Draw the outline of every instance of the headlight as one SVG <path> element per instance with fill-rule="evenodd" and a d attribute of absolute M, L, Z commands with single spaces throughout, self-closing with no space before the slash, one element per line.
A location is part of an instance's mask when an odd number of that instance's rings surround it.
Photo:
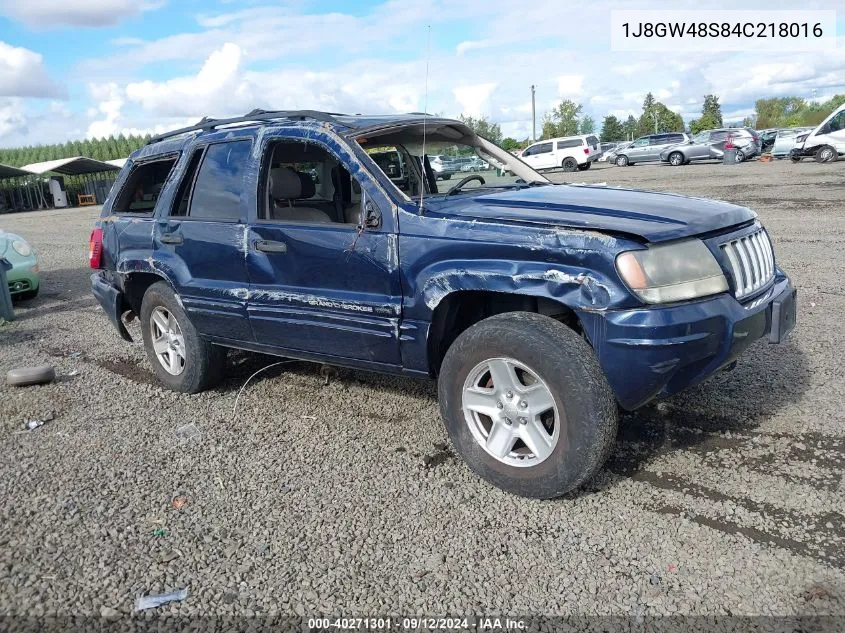
<path fill-rule="evenodd" d="M 718 263 L 712 254 L 702 241 L 694 239 L 671 244 L 652 246 L 647 249 L 620 253 L 616 259 L 616 267 L 622 279 L 639 298 L 648 303 L 666 303 L 685 300 L 720 293 L 728 290 L 728 284 Z"/>
<path fill-rule="evenodd" d="M 28 243 L 22 240 L 14 240 L 11 245 L 14 250 L 20 255 L 24 257 L 28 257 L 32 254 L 32 250 Z"/>

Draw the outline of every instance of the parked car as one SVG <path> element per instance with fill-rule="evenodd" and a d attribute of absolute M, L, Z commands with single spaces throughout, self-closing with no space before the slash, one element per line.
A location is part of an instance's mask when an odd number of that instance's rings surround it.
<path fill-rule="evenodd" d="M 774 157 L 780 158 L 784 158 L 790 155 L 791 151 L 795 148 L 796 142 L 799 136 L 804 135 L 813 128 L 784 128 L 776 131 L 774 142 L 768 150 Z"/>
<path fill-rule="evenodd" d="M 520 157 L 524 162 L 536 170 L 561 168 L 565 171 L 587 170 L 599 156 L 599 139 L 594 135 L 577 135 L 579 136 L 564 137 L 545 140 L 530 145 L 521 152 Z"/>
<path fill-rule="evenodd" d="M 443 155 L 434 155 L 429 157 L 429 162 L 437 180 L 450 180 L 453 174 L 460 172 L 453 160 Z"/>
<path fill-rule="evenodd" d="M 607 162 L 615 165 L 617 154 L 630 147 L 633 141 L 620 142 L 614 149 L 613 149 L 603 154 L 597 160 L 601 162 Z"/>
<path fill-rule="evenodd" d="M 784 128 L 769 128 L 767 129 L 759 130 L 758 134 L 760 138 L 761 148 L 761 153 L 766 153 L 771 151 L 779 131 L 780 131 Z"/>
<path fill-rule="evenodd" d="M 626 148 L 616 150 L 614 164 L 618 166 L 627 166 L 645 162 L 659 162 L 661 151 L 668 147 L 687 142 L 690 138 L 687 134 L 680 132 L 654 134 L 641 137 L 635 140 Z"/>
<path fill-rule="evenodd" d="M 490 169 L 490 164 L 476 156 L 470 158 L 465 162 L 461 165 L 460 169 L 462 172 L 481 171 Z"/>
<path fill-rule="evenodd" d="M 40 287 L 40 273 L 36 250 L 21 236 L 0 230 L 0 260 L 5 259 L 11 267 L 5 272 L 10 293 L 13 299 L 31 299 L 37 297 Z"/>
<path fill-rule="evenodd" d="M 798 137 L 794 148 L 789 155 L 795 163 L 805 157 L 812 156 L 818 162 L 829 162 L 836 161 L 841 155 L 845 154 L 845 103 L 828 116 L 822 123 L 809 133 Z"/>
<path fill-rule="evenodd" d="M 600 143 L 599 148 L 599 156 L 596 160 L 596 162 L 604 162 L 607 160 L 607 156 L 613 152 L 619 145 L 619 143 L 613 142 L 607 142 L 605 143 Z"/>
<path fill-rule="evenodd" d="M 685 389 L 733 363 L 756 340 L 783 341 L 795 324 L 795 291 L 777 261 L 767 232 L 751 209 L 718 201 L 609 187 L 557 185 L 458 121 L 421 115 L 353 116 L 319 113 L 254 111 L 241 118 L 210 120 L 154 138 L 131 156 L 120 173 L 91 235 L 89 255 L 93 293 L 123 339 L 132 340 L 122 319 L 137 317 L 147 357 L 158 379 L 171 390 L 195 394 L 221 381 L 229 348 L 437 380 L 440 410 L 453 446 L 475 472 L 504 490 L 531 497 L 554 498 L 587 482 L 610 453 L 615 442 L 619 407 L 630 410 Z M 441 191 L 422 157 L 424 120 L 426 148 L 457 147 L 513 174 L 509 178 L 473 173 Z M 404 193 L 368 153 L 392 147 L 404 155 L 417 196 Z M 162 186 L 153 209 L 131 210 L 136 191 Z M 304 160 L 328 177 L 317 187 L 309 175 L 292 168 Z"/>
<path fill-rule="evenodd" d="M 675 166 L 685 165 L 692 161 L 705 160 L 722 160 L 726 141 L 730 138 L 736 150 L 736 162 L 742 162 L 748 158 L 759 154 L 758 140 L 745 128 L 725 128 L 721 129 L 703 131 L 697 134 L 688 143 L 671 146 L 662 150 L 659 157 L 662 162 Z"/>

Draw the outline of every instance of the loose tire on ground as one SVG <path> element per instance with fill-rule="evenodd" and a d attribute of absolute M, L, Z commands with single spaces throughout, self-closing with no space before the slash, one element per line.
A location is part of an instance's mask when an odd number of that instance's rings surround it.
<path fill-rule="evenodd" d="M 578 165 L 578 170 L 581 171 L 585 171 L 591 168 L 592 162 L 588 162 L 583 164 Z"/>
<path fill-rule="evenodd" d="M 145 293 L 142 302 L 140 320 L 145 350 L 154 371 L 159 379 L 171 390 L 186 393 L 197 393 L 218 384 L 222 379 L 225 371 L 226 349 L 209 343 L 199 335 L 182 308 L 171 287 L 165 281 L 152 284 Z M 152 314 L 158 308 L 162 308 L 175 319 L 184 341 L 184 368 L 177 376 L 168 372 L 159 360 L 153 344 L 153 333 Z"/>
<path fill-rule="evenodd" d="M 614 446 L 618 421 L 616 402 L 592 349 L 584 339 L 565 325 L 548 317 L 532 313 L 512 312 L 488 318 L 470 327 L 457 338 L 445 355 L 438 381 L 439 403 L 447 431 L 455 448 L 473 471 L 491 483 L 513 494 L 536 498 L 552 498 L 560 496 L 582 485 L 602 466 Z M 465 410 L 464 394 L 471 395 L 465 387 L 479 366 L 488 361 L 498 361 L 511 358 L 534 372 L 545 384 L 553 399 L 560 426 L 557 440 L 548 456 L 537 464 L 518 466 L 509 464 L 491 454 L 476 437 L 477 429 L 472 413 Z M 500 414 L 510 416 L 509 409 L 519 412 L 521 404 L 510 401 Z M 501 397 L 491 374 L 487 386 L 491 388 L 496 399 Z M 512 460 L 520 449 L 518 444 L 506 457 Z"/>

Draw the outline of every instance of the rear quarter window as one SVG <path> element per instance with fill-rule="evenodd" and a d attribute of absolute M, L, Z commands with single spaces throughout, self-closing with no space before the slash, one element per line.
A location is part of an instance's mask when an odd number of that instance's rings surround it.
<path fill-rule="evenodd" d="M 581 147 L 583 144 L 583 139 L 570 139 L 572 140 L 558 141 L 557 144 L 557 149 L 564 149 L 577 147 Z"/>
<path fill-rule="evenodd" d="M 241 216 L 241 198 L 244 192 L 244 177 L 250 163 L 251 142 L 247 139 L 210 145 L 206 151 L 198 172 L 190 202 L 189 218 L 222 221 L 238 221 Z"/>
<path fill-rule="evenodd" d="M 161 193 L 177 161 L 178 156 L 174 155 L 138 163 L 133 165 L 125 183 L 112 206 L 112 213 L 125 213 L 152 214 L 155 208 Z"/>

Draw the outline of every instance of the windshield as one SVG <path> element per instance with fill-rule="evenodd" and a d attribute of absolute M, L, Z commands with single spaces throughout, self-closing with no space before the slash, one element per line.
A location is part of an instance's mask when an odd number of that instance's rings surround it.
<path fill-rule="evenodd" d="M 358 142 L 395 186 L 410 199 L 419 199 L 421 192 L 427 197 L 462 194 L 484 189 L 511 188 L 536 184 L 549 184 L 548 180 L 511 154 L 488 141 L 479 137 L 464 125 L 454 122 L 433 121 L 426 124 L 424 142 L 422 123 L 415 122 L 406 126 L 391 128 L 381 133 L 357 138 Z M 466 177 L 473 178 L 458 188 L 454 188 Z"/>

